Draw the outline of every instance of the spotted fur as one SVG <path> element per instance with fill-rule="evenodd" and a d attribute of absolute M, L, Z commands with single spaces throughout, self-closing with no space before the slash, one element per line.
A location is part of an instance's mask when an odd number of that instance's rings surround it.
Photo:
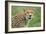
<path fill-rule="evenodd" d="M 26 25 L 26 19 L 24 14 L 16 14 L 16 16 L 12 17 L 12 28 L 16 28 L 23 27 Z"/>

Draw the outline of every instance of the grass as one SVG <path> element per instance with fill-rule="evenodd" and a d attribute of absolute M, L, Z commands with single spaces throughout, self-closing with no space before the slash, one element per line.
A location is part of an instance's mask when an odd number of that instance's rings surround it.
<path fill-rule="evenodd" d="M 36 8 L 34 9 L 33 9 L 35 13 L 33 19 L 29 21 L 28 27 L 40 27 L 41 25 L 41 7 L 22 7 L 16 6 L 12 6 L 12 16 L 15 16 L 16 13 L 24 11 L 23 10 L 23 8 Z M 27 21 L 27 23 L 28 23 L 28 22 Z"/>

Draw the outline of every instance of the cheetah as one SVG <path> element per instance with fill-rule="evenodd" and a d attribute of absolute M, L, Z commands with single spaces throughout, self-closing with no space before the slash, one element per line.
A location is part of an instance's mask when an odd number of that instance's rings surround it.
<path fill-rule="evenodd" d="M 22 9 L 24 10 L 24 11 L 20 13 L 18 13 L 14 16 L 12 18 L 12 28 L 16 28 L 25 27 L 27 22 L 26 23 L 27 20 L 32 18 L 33 12 L 31 8 Z"/>

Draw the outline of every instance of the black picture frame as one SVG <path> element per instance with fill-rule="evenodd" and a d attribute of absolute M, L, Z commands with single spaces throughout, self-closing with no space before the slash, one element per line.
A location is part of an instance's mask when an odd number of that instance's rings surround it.
<path fill-rule="evenodd" d="M 45 31 L 45 3 L 41 2 L 30 2 L 18 1 L 5 1 L 5 33 L 14 33 L 25 32 L 34 32 Z M 44 7 L 43 12 L 43 20 L 44 18 L 43 23 L 44 21 L 43 26 L 43 30 L 35 30 L 23 31 L 18 31 L 8 32 L 8 2 L 12 2 L 21 3 L 27 3 L 31 4 L 29 3 L 36 4 L 43 4 L 43 9 Z"/>

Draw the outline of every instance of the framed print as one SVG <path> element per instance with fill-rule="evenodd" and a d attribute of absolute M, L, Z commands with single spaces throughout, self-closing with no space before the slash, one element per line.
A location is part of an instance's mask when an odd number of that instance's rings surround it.
<path fill-rule="evenodd" d="M 17 32 L 30 32 L 41 31 L 45 31 L 45 3 L 41 2 L 29 2 L 17 1 L 5 1 L 5 30 L 6 34 L 8 31 L 9 33 L 12 32 L 10 33 Z"/>

